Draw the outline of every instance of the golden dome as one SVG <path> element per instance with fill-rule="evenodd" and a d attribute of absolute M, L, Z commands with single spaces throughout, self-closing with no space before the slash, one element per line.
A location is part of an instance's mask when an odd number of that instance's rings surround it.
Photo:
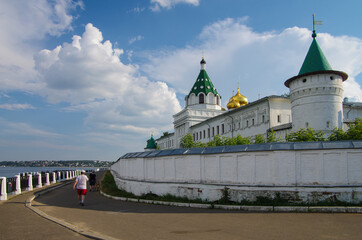
<path fill-rule="evenodd" d="M 244 105 L 248 104 L 248 99 L 244 96 L 240 94 L 239 87 L 237 93 L 234 97 L 236 100 L 237 101 L 239 102 L 240 106 L 244 106 Z"/>
<path fill-rule="evenodd" d="M 240 94 L 239 87 L 237 93 L 238 94 L 236 94 L 230 98 L 228 105 L 227 103 L 227 107 L 230 111 L 230 109 L 235 109 L 245 105 L 248 104 L 248 99 L 244 96 Z"/>
<path fill-rule="evenodd" d="M 235 96 L 231 97 L 228 104 L 227 103 L 227 108 L 230 109 L 235 109 L 240 107 L 241 106 L 239 102 L 235 99 Z"/>

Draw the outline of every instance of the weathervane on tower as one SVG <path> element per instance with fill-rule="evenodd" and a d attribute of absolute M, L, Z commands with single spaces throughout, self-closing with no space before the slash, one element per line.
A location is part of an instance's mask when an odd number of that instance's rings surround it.
<path fill-rule="evenodd" d="M 315 38 L 316 38 L 317 35 L 315 29 L 315 25 L 322 25 L 322 21 L 318 20 L 315 20 L 315 14 L 313 14 L 313 32 L 312 37 Z"/>

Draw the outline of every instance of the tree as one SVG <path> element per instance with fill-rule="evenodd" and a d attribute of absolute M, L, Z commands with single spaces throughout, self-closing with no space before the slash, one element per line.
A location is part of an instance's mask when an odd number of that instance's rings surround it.
<path fill-rule="evenodd" d="M 276 133 L 274 131 L 270 131 L 267 136 L 267 142 L 269 143 L 276 142 L 280 142 L 281 140 L 281 138 L 276 136 Z"/>
<path fill-rule="evenodd" d="M 181 138 L 181 142 L 180 144 L 182 148 L 190 148 L 195 147 L 195 142 L 194 144 L 193 136 L 189 133 L 186 134 L 186 135 Z"/>
<path fill-rule="evenodd" d="M 361 118 L 357 118 L 353 124 L 352 122 L 349 126 L 349 128 L 346 133 L 348 141 L 349 140 L 362 140 L 362 120 Z"/>
<path fill-rule="evenodd" d="M 261 144 L 266 142 L 265 137 L 261 134 L 259 134 L 255 136 L 254 139 L 254 144 Z"/>

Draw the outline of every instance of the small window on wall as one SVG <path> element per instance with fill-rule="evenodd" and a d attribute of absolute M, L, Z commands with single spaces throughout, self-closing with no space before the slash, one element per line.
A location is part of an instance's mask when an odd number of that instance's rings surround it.
<path fill-rule="evenodd" d="M 208 138 L 210 138 L 210 128 L 208 128 Z"/>
<path fill-rule="evenodd" d="M 222 134 L 224 134 L 224 124 L 222 124 L 221 133 Z"/>
<path fill-rule="evenodd" d="M 309 128 L 309 122 L 306 122 L 306 128 Z"/>
<path fill-rule="evenodd" d="M 254 125 L 254 119 L 252 119 L 252 125 Z"/>
<path fill-rule="evenodd" d="M 328 128 L 330 128 L 330 123 L 331 122 L 327 121 L 326 126 Z"/>
<path fill-rule="evenodd" d="M 262 115 L 262 123 L 266 122 L 265 121 L 265 117 L 266 116 Z"/>
<path fill-rule="evenodd" d="M 219 105 L 219 98 L 220 97 L 216 96 L 216 104 Z"/>
<path fill-rule="evenodd" d="M 219 126 L 217 126 L 217 135 L 219 135 Z"/>
<path fill-rule="evenodd" d="M 277 122 L 280 123 L 281 123 L 281 115 L 277 115 Z"/>
<path fill-rule="evenodd" d="M 246 122 L 246 127 L 250 126 L 249 125 L 248 119 Z"/>
<path fill-rule="evenodd" d="M 200 94 L 199 97 L 199 104 L 204 104 L 204 94 Z"/>
<path fill-rule="evenodd" d="M 214 127 L 212 127 L 212 137 L 213 137 L 215 132 Z"/>
<path fill-rule="evenodd" d="M 203 130 L 203 138 L 206 138 L 205 130 Z"/>
<path fill-rule="evenodd" d="M 200 133 L 200 139 L 202 139 L 202 132 L 200 131 L 199 135 Z"/>

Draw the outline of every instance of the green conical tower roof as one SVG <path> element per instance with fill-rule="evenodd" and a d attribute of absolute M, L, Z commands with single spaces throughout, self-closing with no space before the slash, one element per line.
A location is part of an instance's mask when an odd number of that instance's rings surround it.
<path fill-rule="evenodd" d="M 157 149 L 157 145 L 153 137 L 153 135 L 150 136 L 152 137 L 148 140 L 147 141 L 147 145 L 145 149 Z"/>
<path fill-rule="evenodd" d="M 348 77 L 349 76 L 345 73 L 340 71 L 333 70 L 328 61 L 324 55 L 316 40 L 317 35 L 315 31 L 314 29 L 312 34 L 313 40 L 306 57 L 300 70 L 297 76 L 295 76 L 285 81 L 284 86 L 289 87 L 290 82 L 302 76 L 313 75 L 311 74 L 327 73 L 331 73 L 336 74 L 341 76 L 343 81 L 345 81 Z"/>
<path fill-rule="evenodd" d="M 312 37 L 313 35 L 313 40 L 306 57 L 298 75 L 302 75 L 308 73 L 320 71 L 325 71 L 332 70 L 332 69 L 328 61 L 324 55 L 316 40 L 316 34 L 314 30 Z"/>
<path fill-rule="evenodd" d="M 216 96 L 218 93 L 216 89 L 210 79 L 205 69 L 206 62 L 203 57 L 200 63 L 201 65 L 201 69 L 199 74 L 191 90 L 190 91 L 189 96 L 193 93 L 197 96 L 200 92 L 204 93 L 206 95 L 211 92 Z"/>

